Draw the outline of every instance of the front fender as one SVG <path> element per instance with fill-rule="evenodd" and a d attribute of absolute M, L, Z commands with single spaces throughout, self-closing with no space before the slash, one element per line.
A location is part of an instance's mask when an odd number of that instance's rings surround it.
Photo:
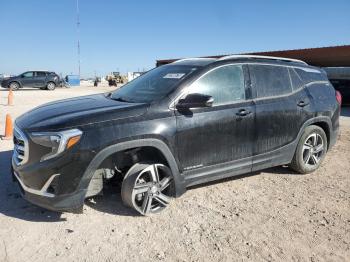
<path fill-rule="evenodd" d="M 168 163 L 173 175 L 175 186 L 175 191 L 176 197 L 181 196 L 185 191 L 185 184 L 183 176 L 180 174 L 175 158 L 166 144 L 160 140 L 151 138 L 147 138 L 145 139 L 138 139 L 136 140 L 123 142 L 109 146 L 100 151 L 94 158 L 90 163 L 83 175 L 78 187 L 79 190 L 84 190 L 86 191 L 93 176 L 95 172 L 102 162 L 109 156 L 117 152 L 123 151 L 129 149 L 139 147 L 143 147 L 147 146 L 156 148 L 163 154 Z"/>

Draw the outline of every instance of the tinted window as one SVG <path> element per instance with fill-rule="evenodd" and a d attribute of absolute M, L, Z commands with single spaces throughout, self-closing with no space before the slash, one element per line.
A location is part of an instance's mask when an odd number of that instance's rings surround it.
<path fill-rule="evenodd" d="M 299 68 L 295 68 L 295 70 L 297 73 L 305 83 L 315 82 L 316 81 L 328 81 L 326 74 L 322 73 L 318 70 L 310 68 L 302 68 L 304 69 Z"/>
<path fill-rule="evenodd" d="M 249 65 L 252 83 L 253 87 L 257 90 L 257 97 L 267 97 L 287 94 L 292 91 L 290 79 L 288 69 L 285 67 L 280 66 L 258 65 Z"/>
<path fill-rule="evenodd" d="M 162 98 L 171 92 L 175 88 L 178 83 L 197 69 L 197 67 L 181 65 L 171 64 L 156 68 L 146 73 L 113 92 L 111 96 L 112 99 L 130 102 L 148 103 Z"/>
<path fill-rule="evenodd" d="M 297 90 L 302 87 L 304 83 L 303 82 L 299 76 L 294 70 L 293 68 L 289 68 L 290 75 L 292 83 L 293 90 Z"/>
<path fill-rule="evenodd" d="M 214 105 L 221 104 L 229 103 L 235 101 L 245 99 L 244 76 L 242 66 L 236 65 L 231 65 L 227 66 L 224 66 L 213 70 L 202 77 L 192 84 L 190 88 L 190 93 L 199 93 L 212 96 L 214 99 Z"/>
<path fill-rule="evenodd" d="M 25 72 L 27 73 L 23 73 L 22 76 L 26 78 L 33 77 L 33 72 Z"/>
<path fill-rule="evenodd" d="M 36 76 L 39 77 L 46 77 L 46 73 L 44 72 L 36 72 Z"/>

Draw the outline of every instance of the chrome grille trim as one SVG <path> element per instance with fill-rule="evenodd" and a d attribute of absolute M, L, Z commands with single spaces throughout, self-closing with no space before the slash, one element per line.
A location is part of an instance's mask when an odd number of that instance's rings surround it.
<path fill-rule="evenodd" d="M 56 196 L 54 194 L 50 193 L 47 192 L 48 189 L 55 177 L 59 176 L 61 174 L 55 174 L 50 177 L 45 183 L 43 187 L 39 190 L 33 189 L 29 187 L 26 186 L 20 178 L 18 174 L 15 172 L 14 171 L 14 175 L 20 184 L 24 191 L 29 192 L 29 193 L 38 195 L 51 198 Z"/>
<path fill-rule="evenodd" d="M 17 166 L 25 164 L 28 161 L 29 155 L 28 140 L 22 131 L 15 125 L 14 130 L 14 145 L 13 158 L 14 162 Z"/>

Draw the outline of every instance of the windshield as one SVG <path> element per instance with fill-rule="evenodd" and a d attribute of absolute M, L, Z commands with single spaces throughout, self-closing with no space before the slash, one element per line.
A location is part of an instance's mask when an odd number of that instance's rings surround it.
<path fill-rule="evenodd" d="M 187 76 L 199 68 L 197 67 L 181 65 L 166 65 L 154 69 L 139 77 L 125 85 L 121 88 L 115 91 L 109 96 L 113 99 L 127 102 L 148 103 L 162 98 L 171 92 L 176 85 Z"/>

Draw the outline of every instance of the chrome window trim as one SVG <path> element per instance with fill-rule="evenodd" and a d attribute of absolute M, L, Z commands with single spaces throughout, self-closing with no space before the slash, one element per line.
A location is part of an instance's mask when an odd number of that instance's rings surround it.
<path fill-rule="evenodd" d="M 300 66 L 294 65 L 282 65 L 266 63 L 256 62 L 252 62 L 248 61 L 246 62 L 242 62 L 238 63 L 232 62 L 233 63 L 223 65 L 213 68 L 195 80 L 183 89 L 181 93 L 173 99 L 168 108 L 173 111 L 176 111 L 176 107 L 175 106 L 179 99 L 180 99 L 188 92 L 188 88 L 195 82 L 208 73 L 218 68 L 229 65 L 264 65 L 273 66 L 286 67 L 294 69 L 297 68 L 305 71 L 310 72 L 310 70 L 313 70 L 313 72 L 322 74 L 321 73 L 321 71 L 311 68 L 305 68 Z M 294 91 L 294 90 L 290 93 L 282 95 L 266 97 L 250 99 L 243 101 L 253 101 L 272 98 L 279 97 L 287 96 L 288 95 L 293 94 L 301 90 L 303 88 L 299 88 L 299 89 Z M 328 81 L 315 81 L 304 85 L 304 86 L 308 86 L 309 85 L 317 82 L 317 83 L 321 82 L 323 83 Z M 236 102 L 240 102 L 244 100 L 239 100 Z M 235 103 L 234 101 L 233 104 Z"/>
<path fill-rule="evenodd" d="M 43 187 L 39 190 L 33 189 L 29 187 L 27 187 L 19 177 L 17 173 L 15 172 L 14 171 L 14 175 L 20 184 L 24 191 L 28 192 L 29 193 L 50 198 L 55 197 L 55 195 L 51 193 L 48 193 L 47 190 L 55 177 L 59 176 L 61 174 L 55 174 L 50 177 L 45 183 Z"/>

